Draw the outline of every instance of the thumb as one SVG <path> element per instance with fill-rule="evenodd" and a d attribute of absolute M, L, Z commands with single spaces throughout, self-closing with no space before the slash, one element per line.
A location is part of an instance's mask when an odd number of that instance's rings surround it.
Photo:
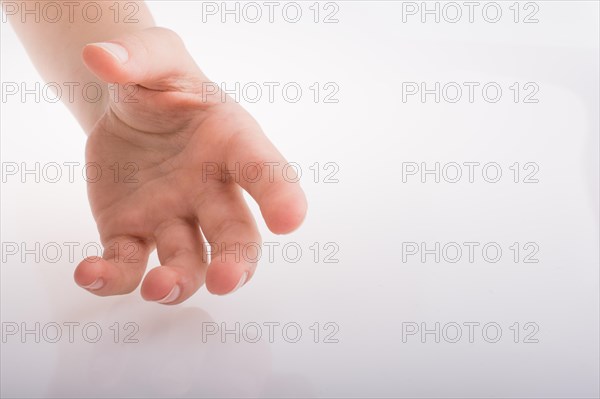
<path fill-rule="evenodd" d="M 116 83 L 123 84 L 134 83 L 155 90 L 181 90 L 185 83 L 192 76 L 202 76 L 199 69 L 187 51 L 180 37 L 172 31 L 164 28 L 153 27 L 128 34 L 106 42 L 88 44 L 84 47 L 82 57 L 87 68 L 99 78 L 108 83 Z"/>

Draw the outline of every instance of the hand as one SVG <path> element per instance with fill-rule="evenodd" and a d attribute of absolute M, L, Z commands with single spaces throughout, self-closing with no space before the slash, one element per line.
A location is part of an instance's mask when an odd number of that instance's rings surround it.
<path fill-rule="evenodd" d="M 88 195 L 104 249 L 102 258 L 87 258 L 80 263 L 75 272 L 75 282 L 95 294 L 103 296 L 129 293 L 138 286 L 143 277 L 149 255 L 156 245 L 161 265 L 147 273 L 140 292 L 146 300 L 176 304 L 188 299 L 204 282 L 213 294 L 226 294 L 238 288 L 251 278 L 256 267 L 256 249 L 261 243 L 259 232 L 242 194 L 243 188 L 255 199 L 270 230 L 279 234 L 290 232 L 298 227 L 304 218 L 307 206 L 304 194 L 298 183 L 284 177 L 285 160 L 263 133 L 255 120 L 238 104 L 218 92 L 197 66 L 176 34 L 163 28 L 150 28 L 104 43 L 86 45 L 83 51 L 84 64 L 101 80 L 114 85 L 108 98 L 99 105 L 100 118 L 90 133 L 86 148 L 86 163 L 101 166 L 102 176 L 94 179 L 94 168 L 89 169 Z M 211 260 L 209 265 L 204 236 L 211 245 Z M 247 172 L 235 174 L 236 168 Z"/>

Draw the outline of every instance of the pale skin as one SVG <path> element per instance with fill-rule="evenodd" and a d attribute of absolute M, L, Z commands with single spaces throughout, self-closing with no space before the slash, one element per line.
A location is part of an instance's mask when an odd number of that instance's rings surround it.
<path fill-rule="evenodd" d="M 244 285 L 254 274 L 257 258 L 251 251 L 262 242 L 255 221 L 242 195 L 242 190 L 247 191 L 258 204 L 267 226 L 273 233 L 282 234 L 295 230 L 303 221 L 307 207 L 305 195 L 297 182 L 281 171 L 287 162 L 265 135 L 258 124 L 240 105 L 218 92 L 199 68 L 176 33 L 167 29 L 154 27 L 153 19 L 144 3 L 140 3 L 136 24 L 117 23 L 111 18 L 104 18 L 96 23 L 89 23 L 80 18 L 55 23 L 28 21 L 22 22 L 19 14 L 9 15 L 12 24 L 44 79 L 53 82 L 97 82 L 103 89 L 102 100 L 93 103 L 81 97 L 67 104 L 87 134 L 86 162 L 101 166 L 104 173 L 98 181 L 88 182 L 88 196 L 104 250 L 102 258 L 85 258 L 77 267 L 74 274 L 76 283 L 96 295 L 105 296 L 130 293 L 141 284 L 141 294 L 145 300 L 176 305 L 190 298 L 204 283 L 212 294 L 229 294 Z M 224 172 L 233 170 L 248 165 L 261 165 L 260 179 L 256 167 L 251 178 Z M 156 248 L 161 265 L 144 275 L 150 254 Z M 114 2 L 96 2 L 107 8 Z M 210 246 L 210 263 L 206 253 Z M 106 16 L 115 11 L 106 9 Z"/>

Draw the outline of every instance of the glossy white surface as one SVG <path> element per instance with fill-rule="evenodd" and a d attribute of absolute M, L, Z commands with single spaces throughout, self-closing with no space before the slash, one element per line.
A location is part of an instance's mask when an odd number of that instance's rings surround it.
<path fill-rule="evenodd" d="M 597 397 L 599 368 L 598 180 L 599 44 L 598 2 L 538 2 L 537 24 L 512 23 L 511 2 L 501 2 L 504 18 L 494 25 L 475 15 L 475 23 L 420 23 L 418 18 L 402 23 L 402 2 L 338 2 L 337 24 L 314 24 L 309 3 L 299 3 L 307 16 L 298 23 L 224 23 L 212 18 L 203 24 L 201 2 L 150 2 L 158 23 L 176 29 L 209 77 L 232 86 L 237 82 L 297 82 L 304 90 L 300 101 L 291 104 L 277 94 L 275 101 L 244 102 L 289 160 L 300 163 L 310 208 L 304 227 L 289 236 L 273 236 L 260 220 L 264 241 L 278 243 L 271 261 L 265 257 L 252 281 L 230 297 L 213 297 L 203 289 L 184 304 L 172 308 L 144 302 L 137 293 L 115 298 L 96 298 L 73 284 L 72 273 L 80 258 L 69 259 L 67 243 L 75 243 L 78 256 L 84 244 L 98 241 L 82 178 L 51 183 L 3 174 L 1 201 L 2 264 L 1 273 L 1 397 L 237 397 L 254 396 L 333 397 Z M 83 162 L 84 135 L 63 105 L 11 98 L 1 103 L 1 153 L 3 168 L 12 163 Z M 402 82 L 495 82 L 503 88 L 502 100 L 490 104 L 478 96 L 473 103 L 402 101 Z M 402 183 L 402 163 L 497 162 L 504 172 L 499 183 L 486 183 L 478 173 L 474 183 L 421 182 L 415 176 Z M 40 82 L 9 25 L 1 23 L 1 77 L 3 82 Z M 465 256 L 455 263 L 429 256 L 423 264 L 416 255 L 403 262 L 402 251 L 405 242 L 481 243 L 472 264 Z M 7 254 L 6 243 L 24 243 L 29 248 L 57 243 L 64 253 L 56 263 L 42 251 L 40 261 Z M 510 87 L 514 82 L 538 84 L 537 103 L 514 103 Z M 313 82 L 338 84 L 337 103 L 313 103 Z M 538 164 L 537 183 L 513 183 L 513 162 Z M 503 252 L 498 263 L 485 262 L 479 249 L 488 242 L 498 243 Z M 440 343 L 431 335 L 403 335 L 413 325 L 433 327 L 440 322 Z M 488 343 L 480 330 L 487 323 L 496 323 L 503 331 L 498 343 Z M 205 336 L 213 327 L 233 329 L 240 323 L 239 343 L 234 334 Z M 327 161 L 338 165 L 337 183 L 324 183 Z M 296 264 L 281 249 L 288 242 L 303 249 Z M 96 322 L 103 334 L 96 344 L 92 329 L 84 338 L 81 327 Z M 21 336 L 22 323 L 30 329 L 40 322 L 40 343 L 33 334 Z M 282 334 L 285 323 L 297 323 L 303 334 L 295 344 L 293 328 Z M 522 262 L 536 244 L 538 264 Z M 53 333 L 56 322 L 64 332 L 58 343 L 50 343 Z M 468 338 L 468 322 L 478 323 L 471 343 Z M 68 338 L 68 322 L 77 322 L 72 343 Z M 337 263 L 326 263 L 324 257 L 337 249 Z M 463 336 L 453 344 L 455 323 L 461 326 Z M 138 343 L 124 343 L 126 332 L 133 331 Z M 309 166 L 320 162 L 318 183 Z M 519 262 L 513 261 L 515 241 L 520 244 Z M 278 324 L 270 343 L 268 323 Z M 114 343 L 114 322 L 119 322 L 118 343 Z M 258 324 L 263 337 L 252 342 Z M 20 330 L 15 336 L 7 333 L 16 324 Z M 519 336 L 515 344 L 514 323 L 518 322 Z M 318 259 L 310 247 L 319 242 Z M 154 254 L 149 267 L 159 265 Z"/>

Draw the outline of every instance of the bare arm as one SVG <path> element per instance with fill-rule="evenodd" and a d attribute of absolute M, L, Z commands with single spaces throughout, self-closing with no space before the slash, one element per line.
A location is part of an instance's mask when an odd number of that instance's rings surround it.
<path fill-rule="evenodd" d="M 8 19 L 24 45 L 33 63 L 42 77 L 47 82 L 55 82 L 64 87 L 78 85 L 74 91 L 74 101 L 64 101 L 87 133 L 103 113 L 107 100 L 107 84 L 99 79 L 86 68 L 82 60 L 82 49 L 86 44 L 105 41 L 155 25 L 152 15 L 143 1 L 65 1 L 30 0 L 26 1 L 2 1 L 2 11 Z M 104 90 L 100 101 L 93 102 L 83 94 L 82 87 L 92 81 Z M 68 98 L 64 95 L 63 101 Z"/>

